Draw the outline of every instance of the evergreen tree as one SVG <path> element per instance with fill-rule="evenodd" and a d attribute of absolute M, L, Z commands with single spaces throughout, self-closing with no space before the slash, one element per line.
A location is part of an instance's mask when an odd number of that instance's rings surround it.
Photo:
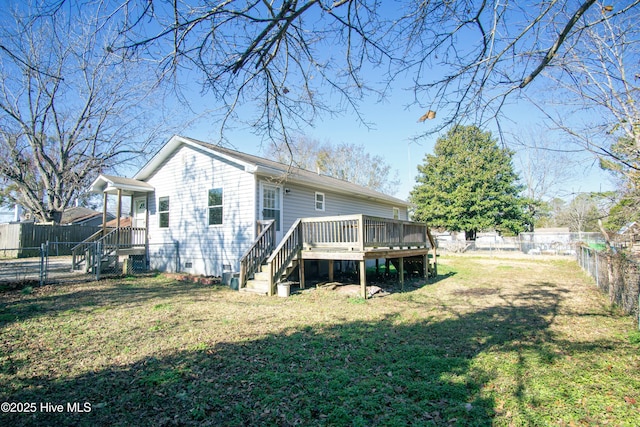
<path fill-rule="evenodd" d="M 524 212 L 524 200 L 519 196 L 522 190 L 512 166 L 513 152 L 504 148 L 500 148 L 489 132 L 483 132 L 476 126 L 460 126 L 455 126 L 443 137 L 438 138 L 434 150 L 434 154 L 426 154 L 423 165 L 418 166 L 417 183 L 410 195 L 410 201 L 416 205 L 414 220 L 426 222 L 433 227 L 439 227 L 454 231 L 465 231 L 467 239 L 474 240 L 478 231 L 495 229 L 501 232 L 517 233 L 525 229 L 528 221 Z"/>

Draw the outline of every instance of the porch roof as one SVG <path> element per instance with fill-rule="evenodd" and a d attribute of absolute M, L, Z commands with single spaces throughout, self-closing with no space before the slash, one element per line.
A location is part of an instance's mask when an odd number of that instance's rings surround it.
<path fill-rule="evenodd" d="M 105 193 L 114 194 L 121 190 L 123 195 L 131 195 L 135 193 L 146 193 L 154 191 L 154 187 L 145 182 L 134 179 L 101 174 L 92 184 L 89 191 L 96 193 Z"/>

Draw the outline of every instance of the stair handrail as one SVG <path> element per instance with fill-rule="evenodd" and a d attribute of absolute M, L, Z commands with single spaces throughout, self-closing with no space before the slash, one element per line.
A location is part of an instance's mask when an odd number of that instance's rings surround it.
<path fill-rule="evenodd" d="M 108 233 L 104 234 L 104 233 L 108 228 L 106 229 L 101 229 L 90 236 L 72 248 L 72 270 L 76 268 L 80 263 L 86 260 L 86 251 L 90 245 L 93 245 L 97 242 L 103 240 L 107 236 L 111 234 L 117 230 L 117 228 L 112 228 Z"/>
<path fill-rule="evenodd" d="M 302 219 L 298 218 L 294 223 L 278 245 L 273 251 L 267 260 L 270 274 L 269 279 L 269 296 L 275 294 L 275 286 L 279 279 L 291 262 L 299 253 L 302 248 L 302 234 L 301 229 Z"/>
<path fill-rule="evenodd" d="M 243 255 L 240 259 L 240 269 L 239 288 L 244 287 L 247 281 L 253 274 L 257 272 L 260 266 L 271 253 L 275 245 L 275 234 L 276 230 L 275 225 L 275 220 L 265 220 L 266 225 L 257 237 L 252 245 Z"/>

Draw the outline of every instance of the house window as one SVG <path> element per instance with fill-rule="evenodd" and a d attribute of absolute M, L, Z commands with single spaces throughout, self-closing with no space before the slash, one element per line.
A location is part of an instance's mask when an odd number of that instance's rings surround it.
<path fill-rule="evenodd" d="M 158 205 L 159 221 L 159 228 L 169 228 L 169 196 L 166 197 L 160 197 Z"/>
<path fill-rule="evenodd" d="M 399 219 L 399 208 L 395 207 L 393 207 L 393 218 L 395 219 Z"/>
<path fill-rule="evenodd" d="M 208 225 L 219 225 L 223 223 L 223 188 L 216 188 L 214 189 L 210 189 L 208 195 Z"/>
<path fill-rule="evenodd" d="M 320 211 L 324 211 L 325 209 L 325 197 L 324 193 L 315 192 L 315 210 Z"/>

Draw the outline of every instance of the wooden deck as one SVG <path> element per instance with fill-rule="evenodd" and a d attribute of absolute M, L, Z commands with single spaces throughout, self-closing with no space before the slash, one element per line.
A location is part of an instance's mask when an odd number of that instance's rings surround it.
<path fill-rule="evenodd" d="M 299 268 L 300 286 L 304 289 L 304 260 L 341 260 L 358 261 L 362 297 L 366 297 L 366 260 L 375 259 L 395 260 L 399 268 L 399 281 L 404 281 L 404 259 L 421 257 L 425 276 L 436 272 L 436 253 L 435 242 L 426 224 L 361 215 L 348 215 L 331 217 L 305 218 L 297 220 L 275 249 L 269 251 L 265 248 L 273 244 L 273 235 L 270 224 L 265 227 L 254 245 L 241 260 L 240 287 L 244 287 L 252 277 L 259 275 L 266 284 L 268 295 L 274 295 L 276 283 L 285 279 L 295 266 Z M 329 263 L 329 277 L 333 275 L 333 264 Z"/>

